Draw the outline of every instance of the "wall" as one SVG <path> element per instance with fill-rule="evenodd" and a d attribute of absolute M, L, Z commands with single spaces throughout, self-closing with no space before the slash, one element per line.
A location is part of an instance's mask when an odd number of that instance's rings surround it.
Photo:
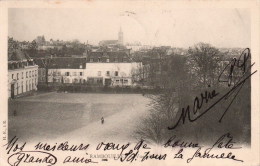
<path fill-rule="evenodd" d="M 85 73 L 84 69 L 48 69 L 48 82 L 51 82 L 62 83 L 62 78 L 65 84 L 66 83 L 80 83 L 80 80 L 83 84 L 84 80 L 86 80 Z M 69 72 L 69 76 L 66 76 L 66 72 Z M 82 72 L 82 76 L 80 76 L 80 72 Z"/>
<path fill-rule="evenodd" d="M 85 75 L 88 79 L 88 77 L 101 78 L 103 79 L 103 85 L 105 85 L 105 79 L 111 79 L 112 82 L 111 83 L 112 86 L 120 85 L 124 85 L 131 86 L 132 84 L 132 74 L 135 69 L 139 67 L 137 66 L 141 64 L 139 63 L 134 62 L 132 63 L 88 63 L 86 64 Z M 124 80 L 125 80 L 123 83 L 119 81 Z M 118 72 L 118 74 L 116 77 L 116 72 Z M 109 75 L 107 75 L 107 72 L 109 72 Z M 100 76 L 99 74 L 100 72 Z"/>
<path fill-rule="evenodd" d="M 11 70 L 8 70 L 8 96 L 11 97 L 11 84 L 14 84 L 14 95 L 16 96 L 23 93 L 33 90 L 37 90 L 38 80 L 38 66 L 36 65 L 32 66 L 26 66 L 23 68 Z M 18 78 L 17 79 L 17 74 L 19 74 Z M 26 78 L 26 72 L 28 73 Z M 31 71 L 31 75 L 30 77 L 30 73 Z M 13 74 L 13 79 L 12 77 Z"/>

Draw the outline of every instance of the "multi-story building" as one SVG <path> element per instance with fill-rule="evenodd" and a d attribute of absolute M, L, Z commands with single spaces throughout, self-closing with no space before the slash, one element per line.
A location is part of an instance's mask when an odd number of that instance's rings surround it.
<path fill-rule="evenodd" d="M 113 52 L 101 51 L 95 52 L 88 52 L 84 58 L 74 57 L 63 57 L 43 59 L 37 59 L 36 62 L 40 66 L 39 71 L 39 82 L 46 84 L 46 83 L 55 85 L 60 84 L 83 84 L 93 86 L 133 86 L 134 84 L 133 78 L 135 71 L 141 67 L 142 63 L 134 62 L 130 59 L 128 51 L 119 51 Z"/>
<path fill-rule="evenodd" d="M 65 57 L 58 57 L 56 58 L 37 59 L 36 61 L 39 66 L 40 66 L 39 71 L 39 81 L 41 84 L 50 83 L 57 84 L 78 83 L 85 83 L 86 81 L 85 73 L 86 63 L 86 58 Z"/>
<path fill-rule="evenodd" d="M 8 94 L 9 98 L 15 98 L 15 97 L 29 92 L 35 90 L 37 90 L 38 78 L 38 67 L 31 58 L 27 56 L 20 50 L 15 50 L 9 58 L 8 56 Z"/>
<path fill-rule="evenodd" d="M 132 86 L 134 85 L 133 80 L 133 74 L 136 69 L 142 64 L 137 62 L 132 62 L 127 53 L 123 51 L 119 51 L 117 52 L 91 52 L 88 54 L 86 67 L 85 72 L 85 74 L 87 78 L 87 83 L 92 85 L 109 86 Z"/>

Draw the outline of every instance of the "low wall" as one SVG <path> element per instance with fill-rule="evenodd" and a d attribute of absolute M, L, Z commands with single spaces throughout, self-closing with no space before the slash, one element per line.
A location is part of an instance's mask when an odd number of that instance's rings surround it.
<path fill-rule="evenodd" d="M 138 93 L 142 94 L 149 93 L 149 94 L 154 93 L 158 93 L 162 92 L 162 90 L 158 88 L 152 88 L 154 89 L 148 88 L 150 89 L 139 87 L 106 87 L 81 85 L 48 85 L 44 84 L 42 85 L 38 85 L 38 91 L 43 91 L 47 92 L 52 91 L 62 92 L 79 93 Z"/>

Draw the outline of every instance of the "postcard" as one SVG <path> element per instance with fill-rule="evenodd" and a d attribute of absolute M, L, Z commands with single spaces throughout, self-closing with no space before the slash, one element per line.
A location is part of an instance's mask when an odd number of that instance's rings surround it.
<path fill-rule="evenodd" d="M 259 82 L 260 6 L 259 1 L 145 1 L 114 1 L 84 0 L 66 1 L 52 0 L 54 1 L 0 1 L 0 41 L 1 69 L 0 90 L 1 94 L 0 113 L 1 133 L 0 166 L 38 166 L 89 165 L 93 166 L 106 165 L 115 165 L 200 166 L 259 166 L 259 124 Z"/>

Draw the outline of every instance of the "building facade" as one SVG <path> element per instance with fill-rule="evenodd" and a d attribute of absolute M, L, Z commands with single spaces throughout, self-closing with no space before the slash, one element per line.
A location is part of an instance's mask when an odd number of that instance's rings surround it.
<path fill-rule="evenodd" d="M 94 52 L 90 52 L 87 57 L 87 60 L 85 73 L 87 81 L 87 83 L 91 85 L 108 86 L 134 86 L 133 77 L 133 73 L 140 65 L 140 63 L 134 62 L 133 62 L 129 56 L 129 52 L 127 50 L 125 51 L 112 51 Z"/>
<path fill-rule="evenodd" d="M 32 59 L 27 59 L 25 55 L 20 51 L 16 51 L 8 61 L 8 97 L 10 98 L 14 98 L 20 95 L 22 95 L 31 91 L 37 90 L 38 80 L 38 67 L 34 62 Z"/>
<path fill-rule="evenodd" d="M 133 74 L 134 70 L 138 68 L 139 63 L 135 62 L 130 62 L 120 63 L 116 62 L 110 63 L 99 63 L 95 62 L 97 63 L 87 63 L 86 66 L 85 74 L 87 78 L 87 83 L 91 85 L 110 86 L 134 86 L 133 79 Z"/>
<path fill-rule="evenodd" d="M 61 84 L 82 83 L 86 83 L 86 79 L 84 74 L 86 66 L 86 58 L 70 57 L 57 57 L 53 58 L 49 58 L 37 59 L 36 62 L 39 66 L 38 75 L 40 85 L 41 84 Z"/>
<path fill-rule="evenodd" d="M 79 84 L 86 83 L 86 77 L 85 79 L 84 69 L 71 69 L 67 68 L 65 69 L 61 69 L 57 68 L 59 69 L 49 69 L 48 72 L 48 83 L 55 83 L 72 84 Z"/>
<path fill-rule="evenodd" d="M 44 59 L 37 59 L 36 62 L 40 67 L 38 71 L 39 77 L 39 82 L 42 84 L 47 84 L 51 85 L 58 84 L 84 84 L 87 86 L 111 86 L 109 87 L 118 86 L 135 86 L 134 77 L 134 73 L 142 66 L 142 62 L 133 62 L 129 56 L 129 52 L 126 50 L 123 51 L 101 51 L 89 52 L 83 57 L 59 57 Z"/>

